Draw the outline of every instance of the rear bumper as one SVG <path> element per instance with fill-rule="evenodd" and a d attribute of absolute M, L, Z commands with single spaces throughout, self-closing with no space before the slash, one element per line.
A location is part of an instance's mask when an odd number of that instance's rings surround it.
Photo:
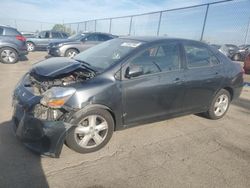
<path fill-rule="evenodd" d="M 12 123 L 14 131 L 18 139 L 24 143 L 24 145 L 33 151 L 42 155 L 44 155 L 59 158 L 64 142 L 67 132 L 70 129 L 71 125 L 61 121 L 53 121 L 41 120 L 36 118 L 30 113 L 25 111 L 25 109 L 20 105 L 16 103 L 15 108 L 12 120 L 14 121 Z"/>
<path fill-rule="evenodd" d="M 19 54 L 18 52 L 19 56 L 23 56 L 28 54 L 28 51 L 26 50 L 19 50 Z"/>

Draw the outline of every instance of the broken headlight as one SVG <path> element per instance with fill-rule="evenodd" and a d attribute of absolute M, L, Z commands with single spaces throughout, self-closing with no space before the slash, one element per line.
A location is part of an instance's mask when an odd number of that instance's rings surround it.
<path fill-rule="evenodd" d="M 43 95 L 43 97 L 40 102 L 42 104 L 45 106 L 52 108 L 61 108 L 67 101 L 76 91 L 74 88 L 66 87 L 52 87 L 52 88 L 46 91 Z"/>

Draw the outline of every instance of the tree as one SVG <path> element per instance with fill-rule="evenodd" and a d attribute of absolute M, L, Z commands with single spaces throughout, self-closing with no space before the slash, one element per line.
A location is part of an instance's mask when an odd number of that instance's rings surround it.
<path fill-rule="evenodd" d="M 62 31 L 70 34 L 71 35 L 76 33 L 70 29 L 72 28 L 67 27 L 63 24 L 55 24 L 52 29 L 53 30 L 58 31 Z"/>

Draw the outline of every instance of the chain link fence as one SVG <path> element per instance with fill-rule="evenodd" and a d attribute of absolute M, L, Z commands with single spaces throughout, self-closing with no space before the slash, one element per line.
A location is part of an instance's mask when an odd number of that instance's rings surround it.
<path fill-rule="evenodd" d="M 230 43 L 239 45 L 242 44 L 250 43 L 250 0 L 229 0 L 225 1 L 215 2 L 193 6 L 167 10 L 144 14 L 121 17 L 109 18 L 93 20 L 75 23 L 68 23 L 64 25 L 75 33 L 87 31 L 105 32 L 114 34 L 115 35 L 144 35 L 163 36 L 185 38 L 205 41 L 211 43 L 221 44 L 226 43 Z"/>
<path fill-rule="evenodd" d="M 51 30 L 55 24 L 55 23 L 42 22 L 30 20 L 28 20 L 12 19 L 0 18 L 0 24 L 3 25 L 7 25 L 16 28 L 20 31 L 27 32 L 38 32 L 44 30 Z"/>

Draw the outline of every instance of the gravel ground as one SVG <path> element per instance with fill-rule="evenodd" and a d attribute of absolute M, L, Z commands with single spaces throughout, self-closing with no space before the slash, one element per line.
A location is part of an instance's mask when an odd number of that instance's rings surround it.
<path fill-rule="evenodd" d="M 232 104 L 227 114 L 223 119 L 215 121 L 206 119 L 202 117 L 194 115 L 190 115 L 159 122 L 136 127 L 121 131 L 115 132 L 109 144 L 104 148 L 97 152 L 89 154 L 79 154 L 72 151 L 65 146 L 59 159 L 38 156 L 26 149 L 15 137 L 12 132 L 10 120 L 12 112 L 11 103 L 11 97 L 13 89 L 20 78 L 31 66 L 31 64 L 36 62 L 45 58 L 46 52 L 36 52 L 28 54 L 28 59 L 24 59 L 15 65 L 6 65 L 0 64 L 0 102 L 1 106 L 0 115 L 0 187 L 39 187 L 43 188 L 50 187 L 82 187 L 101 188 L 112 187 L 116 188 L 139 187 L 221 187 L 243 187 L 250 188 L 250 121 L 249 117 L 250 109 L 250 87 L 245 87 L 240 98 Z M 246 75 L 244 79 L 250 83 L 250 76 Z"/>

